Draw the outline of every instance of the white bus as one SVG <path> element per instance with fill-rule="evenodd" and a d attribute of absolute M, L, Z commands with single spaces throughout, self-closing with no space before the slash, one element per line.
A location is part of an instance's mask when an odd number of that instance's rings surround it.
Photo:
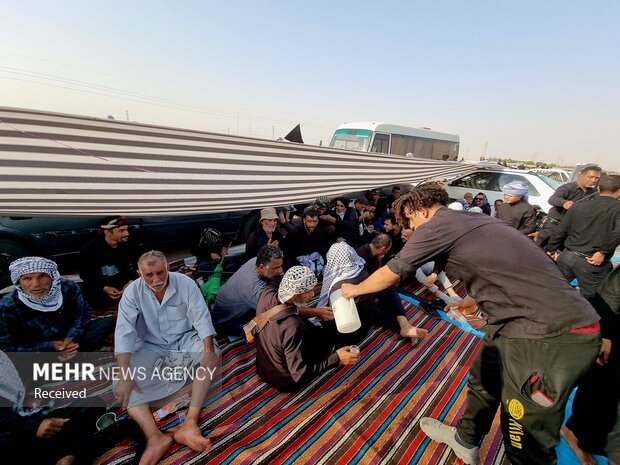
<path fill-rule="evenodd" d="M 412 128 L 383 123 L 361 122 L 345 123 L 337 128 L 329 146 L 334 148 L 377 153 L 410 156 L 421 158 L 441 160 L 446 158 L 451 161 L 458 161 L 458 156 L 460 139 L 458 135 L 442 133 L 423 128 Z"/>

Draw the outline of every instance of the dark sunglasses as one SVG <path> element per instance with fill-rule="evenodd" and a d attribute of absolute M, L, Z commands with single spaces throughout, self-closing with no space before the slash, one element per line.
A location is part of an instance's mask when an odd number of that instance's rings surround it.
<path fill-rule="evenodd" d="M 477 201 L 482 201 L 485 199 L 483 198 L 478 198 L 478 197 L 474 199 Z"/>

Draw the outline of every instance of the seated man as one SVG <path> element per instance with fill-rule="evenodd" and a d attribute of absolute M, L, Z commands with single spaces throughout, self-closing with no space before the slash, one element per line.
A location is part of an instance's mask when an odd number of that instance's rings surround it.
<path fill-rule="evenodd" d="M 138 277 L 136 264 L 139 253 L 130 241 L 127 216 L 112 216 L 103 219 L 98 229 L 98 236 L 87 243 L 82 249 L 80 255 L 80 276 L 84 283 L 84 290 L 87 300 L 96 308 L 107 308 L 118 303 L 126 286 Z"/>
<path fill-rule="evenodd" d="M 318 275 L 321 273 L 325 263 L 325 255 L 327 250 L 323 234 L 317 227 L 319 220 L 319 212 L 311 206 L 304 209 L 302 216 L 302 224 L 298 226 L 285 237 L 283 247 L 285 258 L 285 268 L 287 269 L 295 265 L 300 265 L 309 266 Z"/>
<path fill-rule="evenodd" d="M 80 289 L 76 283 L 61 278 L 56 263 L 48 259 L 40 257 L 24 257 L 12 262 L 9 267 L 12 282 L 15 286 L 15 290 L 0 299 L 0 320 L 5 323 L 0 325 L 0 349 L 6 352 L 59 352 L 62 359 L 68 359 L 78 351 L 89 351 L 97 347 L 114 328 L 114 320 L 110 317 L 91 321 L 91 307 L 83 298 Z"/>
<path fill-rule="evenodd" d="M 212 319 L 219 335 L 244 335 L 243 326 L 255 316 L 258 300 L 268 281 L 283 274 L 283 252 L 277 247 L 265 245 L 259 249 L 257 257 L 249 260 L 221 287 L 217 295 L 211 314 Z"/>
<path fill-rule="evenodd" d="M 404 244 L 401 237 L 402 229 L 401 225 L 399 225 L 393 212 L 386 217 L 384 224 L 384 229 L 385 233 L 389 236 L 392 241 L 391 247 L 384 261 L 387 262 L 397 254 L 402 249 Z"/>
<path fill-rule="evenodd" d="M 390 287 L 375 294 L 378 307 L 373 314 L 373 319 L 376 324 L 400 333 L 401 337 L 410 338 L 413 345 L 415 345 L 428 334 L 427 330 L 415 327 L 410 324 L 406 316 L 406 312 L 404 308 L 396 286 L 390 286 Z M 385 234 L 380 234 L 373 239 L 370 243 L 359 247 L 356 251 L 360 258 L 365 261 L 364 269 L 370 275 L 379 269 L 382 264 L 382 260 L 389 251 L 391 246 L 391 240 L 389 236 Z"/>
<path fill-rule="evenodd" d="M 266 311 L 261 313 L 270 312 L 268 322 L 256 336 L 257 351 L 256 360 L 257 371 L 263 380 L 276 389 L 283 391 L 295 391 L 301 389 L 322 373 L 339 363 L 346 365 L 357 363 L 360 354 L 350 352 L 348 347 L 343 347 L 335 351 L 325 331 L 299 316 L 298 308 L 306 303 L 313 295 L 313 290 L 318 281 L 313 271 L 306 267 L 294 266 L 283 277 L 278 289 L 278 299 L 282 304 L 275 307 L 262 306 Z"/>
<path fill-rule="evenodd" d="M 352 207 L 348 207 L 349 201 L 343 197 L 337 197 L 334 201 L 334 208 L 319 216 L 319 220 L 333 224 L 335 229 L 336 240 L 337 242 L 344 241 L 351 243 L 354 241 L 356 234 L 355 227 L 357 219 L 357 211 Z"/>
<path fill-rule="evenodd" d="M 26 395 L 25 388 L 14 365 L 7 355 L 0 351 L 0 422 L 0 453 L 4 463 L 30 463 L 40 465 L 70 465 L 74 463 L 91 463 L 99 451 L 93 449 L 94 444 L 90 443 L 96 432 L 95 425 L 98 417 L 106 412 L 101 399 L 79 399 L 74 405 L 51 411 L 44 409 L 35 412 L 25 407 L 24 402 Z"/>
<path fill-rule="evenodd" d="M 218 349 L 213 337 L 215 333 L 208 310 L 200 291 L 192 279 L 180 273 L 169 272 L 166 258 L 162 252 L 152 250 L 142 255 L 138 262 L 140 277 L 127 288 L 119 304 L 118 320 L 115 335 L 115 356 L 123 374 L 114 388 L 115 397 L 137 423 L 146 437 L 146 446 L 139 465 L 155 465 L 166 452 L 174 440 L 196 451 L 202 452 L 210 447 L 210 440 L 203 437 L 198 424 L 199 415 L 210 384 L 210 376 L 196 376 L 193 383 L 191 401 L 187 416 L 173 437 L 163 434 L 157 427 L 148 403 L 165 397 L 181 389 L 186 381 L 185 376 L 171 380 L 156 376 L 148 376 L 157 367 L 190 368 L 199 363 L 201 368 L 210 372 L 215 369 Z M 147 375 L 132 377 L 128 375 L 131 366 L 136 374 L 142 368 Z M 175 353 L 183 355 L 175 360 Z"/>
<path fill-rule="evenodd" d="M 197 257 L 196 266 L 196 270 L 200 277 L 206 280 L 210 277 L 217 266 L 222 262 L 223 271 L 231 274 L 237 270 L 241 265 L 242 255 L 229 256 L 228 251 L 229 247 L 224 245 L 222 235 L 220 231 L 214 228 L 207 228 L 202 231 L 198 246 L 191 252 Z"/>
<path fill-rule="evenodd" d="M 275 247 L 279 247 L 283 237 L 277 229 L 278 221 L 278 215 L 275 208 L 270 207 L 260 210 L 259 228 L 252 232 L 247 238 L 244 259 L 248 260 L 257 256 L 259 249 L 264 245 L 270 245 Z"/>

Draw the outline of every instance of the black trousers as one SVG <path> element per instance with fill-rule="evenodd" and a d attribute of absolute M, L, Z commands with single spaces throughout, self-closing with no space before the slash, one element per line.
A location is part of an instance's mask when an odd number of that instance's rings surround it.
<path fill-rule="evenodd" d="M 14 431 L 7 447 L 3 448 L 2 463 L 24 463 L 42 465 L 53 465 L 60 459 L 68 455 L 77 456 L 76 464 L 90 464 L 101 451 L 90 449 L 90 445 L 97 430 L 95 424 L 98 418 L 106 412 L 103 401 L 97 398 L 81 399 L 72 406 L 52 411 L 48 414 L 39 416 L 42 421 L 47 418 L 66 418 L 70 419 L 53 438 L 45 439 L 26 436 L 21 431 Z"/>
<path fill-rule="evenodd" d="M 498 408 L 501 408 L 501 426 L 507 455 L 513 465 L 556 465 L 555 447 L 559 442 L 559 431 L 563 422 L 565 405 L 573 388 L 593 364 L 598 354 L 601 342 L 600 334 L 583 334 L 567 333 L 559 336 L 542 339 L 511 339 L 500 336 L 485 339 L 480 351 L 472 363 L 469 374 L 466 410 L 457 425 L 459 436 L 465 441 L 476 446 L 489 431 Z"/>
<path fill-rule="evenodd" d="M 557 264 L 559 269 L 569 282 L 576 278 L 578 281 L 580 291 L 584 297 L 592 297 L 613 269 L 611 262 L 607 260 L 598 266 L 589 264 L 585 257 L 579 256 L 565 248 L 557 260 Z"/>

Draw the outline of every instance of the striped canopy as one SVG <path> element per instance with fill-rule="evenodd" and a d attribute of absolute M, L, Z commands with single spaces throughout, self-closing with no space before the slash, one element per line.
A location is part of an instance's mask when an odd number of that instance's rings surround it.
<path fill-rule="evenodd" d="M 48 216 L 125 214 L 147 216 L 230 211 L 307 202 L 323 195 L 330 196 L 376 187 L 415 182 L 437 177 L 448 177 L 471 171 L 472 165 L 339 150 L 329 148 L 252 138 L 29 110 L 0 107 L 0 215 Z"/>

